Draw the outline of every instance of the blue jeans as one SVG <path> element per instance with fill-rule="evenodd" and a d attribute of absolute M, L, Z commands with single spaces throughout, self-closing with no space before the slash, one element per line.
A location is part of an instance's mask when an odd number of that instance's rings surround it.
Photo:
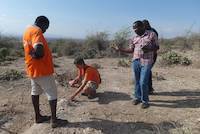
<path fill-rule="evenodd" d="M 149 89 L 148 85 L 149 83 L 149 78 L 152 66 L 153 65 L 141 65 L 140 61 L 141 60 L 137 59 L 132 62 L 133 74 L 135 78 L 135 91 L 134 89 L 133 93 L 135 97 L 135 99 L 143 101 L 141 102 L 144 103 L 148 103 L 149 101 L 148 93 Z"/>

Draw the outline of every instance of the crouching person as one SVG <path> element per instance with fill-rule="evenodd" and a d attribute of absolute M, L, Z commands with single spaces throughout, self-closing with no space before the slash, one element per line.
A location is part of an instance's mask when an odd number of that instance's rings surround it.
<path fill-rule="evenodd" d="M 81 95 L 87 96 L 90 99 L 92 99 L 96 97 L 96 90 L 101 82 L 100 74 L 99 73 L 97 69 L 93 67 L 89 66 L 84 62 L 83 58 L 79 57 L 77 57 L 76 59 L 75 57 L 74 63 L 78 69 L 78 76 L 73 80 L 69 81 L 70 86 L 78 88 L 76 92 L 70 97 L 70 100 L 73 101 L 76 96 L 82 91 Z"/>

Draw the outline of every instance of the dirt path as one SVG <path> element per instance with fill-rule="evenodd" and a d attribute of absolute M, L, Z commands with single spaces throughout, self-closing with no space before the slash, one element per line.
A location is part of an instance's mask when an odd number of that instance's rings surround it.
<path fill-rule="evenodd" d="M 1 109 L 4 110 L 9 106 L 12 101 L 16 106 L 12 109 L 20 112 L 18 113 L 10 113 L 11 115 L 7 117 L 14 116 L 7 123 L 1 121 L 0 128 L 0 132 L 6 134 L 10 132 L 15 132 L 27 134 L 106 134 L 160 134 L 183 134 L 188 133 L 196 134 L 200 133 L 200 70 L 189 67 L 161 68 L 156 66 L 154 69 L 154 87 L 156 91 L 156 95 L 150 96 L 150 102 L 151 106 L 147 109 L 141 109 L 140 105 L 135 106 L 131 104 L 131 97 L 133 86 L 131 69 L 127 68 L 117 67 L 117 63 L 118 59 L 98 59 L 97 61 L 91 60 L 85 61 L 88 63 L 99 63 L 102 67 L 100 71 L 102 75 L 103 82 L 98 91 L 98 98 L 89 101 L 86 97 L 81 96 L 77 97 L 77 102 L 69 105 L 67 99 L 74 89 L 58 86 L 59 97 L 58 108 L 58 117 L 61 119 L 59 128 L 51 129 L 49 123 L 37 124 L 33 124 L 33 119 L 32 106 L 30 100 L 30 88 L 29 81 L 25 79 L 17 81 L 18 86 L 13 89 L 7 90 L 13 83 L 2 84 L 0 87 L 1 97 Z M 72 67 L 72 60 L 64 58 L 59 58 L 55 60 L 60 67 L 56 68 L 57 72 L 61 72 Z M 48 104 L 45 96 L 41 96 L 41 101 L 42 113 L 49 114 Z M 1 117 L 5 118 L 6 114 L 1 111 Z M 15 67 L 20 61 L 10 66 L 10 68 Z M 20 96 L 25 96 L 21 101 Z M 12 99 L 8 99 L 8 97 L 12 97 Z M 22 125 L 17 126 L 17 123 Z M 20 114 L 21 111 L 24 114 Z M 24 94 L 22 95 L 21 90 Z"/>

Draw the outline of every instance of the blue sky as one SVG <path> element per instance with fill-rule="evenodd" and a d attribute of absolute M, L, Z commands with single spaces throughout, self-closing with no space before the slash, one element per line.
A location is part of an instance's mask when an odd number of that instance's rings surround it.
<path fill-rule="evenodd" d="M 132 0 L 0 0 L 0 34 L 18 35 L 22 35 L 24 30 L 26 26 L 33 23 L 36 17 L 40 15 L 44 15 L 48 17 L 50 21 L 50 26 L 46 34 L 49 36 L 62 37 L 83 38 L 90 34 L 101 31 L 105 31 L 111 34 L 111 35 L 121 29 L 131 26 L 133 22 L 137 20 L 148 19 L 153 27 L 158 31 L 161 37 L 173 37 L 178 36 L 185 35 L 187 31 L 191 29 L 194 32 L 200 33 L 200 0 Z"/>

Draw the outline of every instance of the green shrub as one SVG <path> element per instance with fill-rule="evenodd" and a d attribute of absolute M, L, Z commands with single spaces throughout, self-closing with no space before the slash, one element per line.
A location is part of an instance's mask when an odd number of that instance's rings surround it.
<path fill-rule="evenodd" d="M 96 57 L 97 53 L 98 53 L 96 49 L 89 49 L 85 51 L 83 55 L 85 59 L 91 59 Z"/>
<path fill-rule="evenodd" d="M 126 29 L 122 29 L 115 33 L 114 36 L 114 40 L 113 40 L 116 45 L 120 47 L 126 47 L 129 43 L 128 39 L 130 38 L 131 32 L 129 28 L 124 28 Z"/>
<path fill-rule="evenodd" d="M 186 65 L 186 66 L 191 64 L 193 62 L 186 57 L 183 57 L 180 64 L 182 65 Z"/>
<path fill-rule="evenodd" d="M 79 52 L 75 54 L 74 53 L 74 57 L 79 57 L 79 56 L 85 59 L 91 59 L 96 58 L 97 54 L 98 54 L 97 50 L 93 49 L 88 49 L 90 50 L 84 50 L 83 52 Z"/>
<path fill-rule="evenodd" d="M 87 36 L 87 37 L 84 43 L 83 47 L 82 51 L 83 49 L 82 55 L 87 59 L 101 57 L 106 55 L 105 52 L 109 46 L 108 43 L 109 45 L 108 34 L 105 32 L 97 32 L 97 33 Z"/>
<path fill-rule="evenodd" d="M 167 65 L 178 64 L 181 62 L 181 56 L 176 53 L 176 52 L 171 51 L 169 52 L 168 52 L 162 55 L 162 59 Z"/>
<path fill-rule="evenodd" d="M 190 65 L 191 64 L 191 60 L 190 60 L 186 57 L 184 57 L 173 51 L 170 51 L 162 55 L 161 60 L 162 61 L 160 61 L 162 65 L 170 65 L 177 64 L 186 65 Z"/>
<path fill-rule="evenodd" d="M 52 50 L 53 53 L 57 53 L 57 56 L 73 56 L 77 53 L 80 52 L 81 48 L 82 50 L 82 46 L 79 40 L 73 39 L 60 39 L 56 40 L 49 42 L 49 45 Z"/>
<path fill-rule="evenodd" d="M 9 51 L 9 49 L 4 47 L 2 48 L 0 48 L 0 59 L 5 59 L 7 55 L 8 56 L 10 54 Z"/>
<path fill-rule="evenodd" d="M 94 34 L 87 36 L 87 37 L 84 44 L 85 44 L 85 49 L 94 49 L 98 51 L 106 50 L 108 46 L 107 47 L 108 43 L 108 34 L 105 32 L 96 32 L 98 33 Z"/>
<path fill-rule="evenodd" d="M 115 57 L 119 57 L 124 56 L 122 57 L 127 57 L 127 54 L 125 53 L 118 52 L 112 49 L 112 46 L 113 44 L 119 47 L 123 48 L 127 48 L 129 44 L 129 40 L 130 38 L 131 32 L 129 28 L 125 28 L 120 30 L 114 34 L 114 38 L 112 42 L 110 44 L 110 48 L 111 48 L 108 53 L 109 57 L 111 53 L 112 55 L 110 56 Z"/>

